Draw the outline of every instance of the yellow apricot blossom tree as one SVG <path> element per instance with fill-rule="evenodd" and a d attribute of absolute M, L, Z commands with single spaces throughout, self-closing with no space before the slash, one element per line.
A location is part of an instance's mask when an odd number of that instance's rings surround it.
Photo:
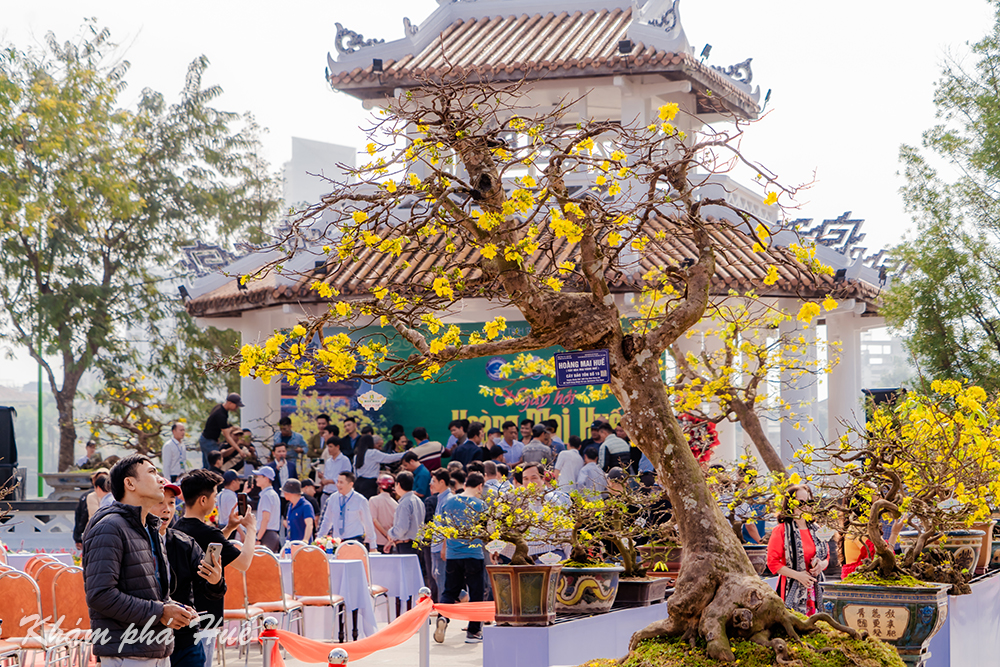
<path fill-rule="evenodd" d="M 280 376 L 303 388 L 319 377 L 401 383 L 420 378 L 435 379 L 452 361 L 506 354 L 525 354 L 557 345 L 569 350 L 609 350 L 612 393 L 622 406 L 624 427 L 655 468 L 671 499 L 684 551 L 682 570 L 667 618 L 636 635 L 636 640 L 659 634 L 704 636 L 711 656 L 731 661 L 730 633 L 769 644 L 771 629 L 813 631 L 815 620 L 804 622 L 789 613 L 771 588 L 760 580 L 712 496 L 677 419 L 659 364 L 670 346 L 703 317 L 712 300 L 712 280 L 723 237 L 712 232 L 731 228 L 753 240 L 759 263 L 780 265 L 808 281 L 821 268 L 805 245 L 791 249 L 775 248 L 763 220 L 723 199 L 698 190 L 711 174 L 749 163 L 760 175 L 761 199 L 773 204 L 795 192 L 763 167 L 744 158 L 737 145 L 744 128 L 738 123 L 688 136 L 673 124 L 681 111 L 675 103 L 661 106 L 657 122 L 641 128 L 607 120 L 570 122 L 564 117 L 571 101 L 544 112 L 530 109 L 519 89 L 461 82 L 431 84 L 388 100 L 370 133 L 372 162 L 355 171 L 351 183 L 331 183 L 332 193 L 302 213 L 275 247 L 285 254 L 243 281 L 254 280 L 286 264 L 291 254 L 313 252 L 326 261 L 326 274 L 302 276 L 330 305 L 329 310 L 261 343 L 244 345 L 237 361 L 242 373 L 268 381 Z M 505 318 L 491 317 L 480 330 L 463 329 L 448 319 L 472 300 L 481 300 L 505 317 L 513 310 L 528 323 L 526 334 L 509 336 Z M 378 276 L 361 297 L 341 298 L 329 282 L 360 272 Z M 611 287 L 623 284 L 650 307 L 629 317 Z M 723 219 L 707 219 L 706 206 L 726 209 Z M 332 327 L 346 327 L 357 334 L 331 333 Z M 320 237 L 315 247 L 303 240 Z"/>
<path fill-rule="evenodd" d="M 700 336 L 714 345 L 683 346 L 683 337 L 670 346 L 670 350 L 676 371 L 676 381 L 671 389 L 676 396 L 675 409 L 715 423 L 725 420 L 738 421 L 751 439 L 762 462 L 771 472 L 784 472 L 785 464 L 771 443 L 761 422 L 760 412 L 768 398 L 767 385 L 769 375 L 779 374 L 788 381 L 800 383 L 805 376 L 817 376 L 830 370 L 836 362 L 839 343 L 826 342 L 826 355 L 808 355 L 804 353 L 809 343 L 804 336 L 809 328 L 815 328 L 821 305 L 813 302 L 804 302 L 796 315 L 751 293 L 712 304 L 697 328 L 687 331 L 685 337 Z M 802 406 L 792 406 L 779 397 L 777 407 L 787 415 Z M 838 302 L 828 297 L 821 304 L 826 311 L 836 309 Z M 787 323 L 797 327 L 782 330 Z"/>

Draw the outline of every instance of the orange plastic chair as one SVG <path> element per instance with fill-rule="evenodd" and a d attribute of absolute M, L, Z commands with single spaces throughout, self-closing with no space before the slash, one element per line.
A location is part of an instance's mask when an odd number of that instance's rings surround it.
<path fill-rule="evenodd" d="M 78 662 L 81 667 L 89 664 L 91 645 L 88 640 L 91 634 L 89 611 L 87 606 L 82 567 L 65 567 L 55 573 L 52 584 L 53 598 L 53 615 L 60 630 L 75 642 Z"/>
<path fill-rule="evenodd" d="M 7 548 L 1 540 L 0 543 L 0 564 L 8 565 Z"/>
<path fill-rule="evenodd" d="M 354 540 L 350 540 L 340 544 L 335 553 L 336 559 L 355 560 L 360 560 L 363 562 L 369 590 L 373 600 L 373 604 L 377 607 L 378 597 L 383 597 L 385 601 L 387 616 L 387 621 L 391 622 L 389 605 L 388 600 L 388 589 L 382 586 L 376 584 L 372 584 L 370 571 L 369 554 L 366 546 Z"/>
<path fill-rule="evenodd" d="M 326 554 L 320 547 L 304 545 L 292 552 L 292 594 L 296 600 L 307 606 L 327 606 L 332 607 L 339 621 L 339 643 L 345 643 L 345 601 L 343 597 L 332 592 L 329 565 Z"/>
<path fill-rule="evenodd" d="M 55 606 L 53 584 L 56 573 L 60 572 L 68 567 L 62 563 L 55 560 L 55 562 L 45 562 L 35 569 L 34 577 L 33 577 L 39 588 L 41 597 L 41 605 L 43 617 L 48 622 L 55 622 L 54 607 Z"/>
<path fill-rule="evenodd" d="M 46 554 L 39 554 L 30 558 L 25 565 L 25 571 L 29 576 L 34 577 L 36 571 L 42 565 L 47 562 L 60 562 L 53 557 Z"/>
<path fill-rule="evenodd" d="M 248 604 L 245 573 L 231 566 L 226 566 L 225 570 L 226 592 L 224 598 L 224 608 L 223 617 L 224 621 L 236 621 L 240 623 L 241 633 L 249 626 L 255 634 L 259 634 L 264 613 L 263 609 Z M 217 636 L 216 644 L 217 650 L 221 655 L 223 667 L 226 665 L 225 642 L 220 642 Z M 245 665 L 248 664 L 249 654 L 249 647 L 240 644 L 240 653 L 245 655 Z"/>
<path fill-rule="evenodd" d="M 66 656 L 57 659 L 68 661 L 70 642 L 62 637 L 53 637 L 51 633 L 41 631 L 50 629 L 47 624 L 21 624 L 21 621 L 31 618 L 42 619 L 40 594 L 37 584 L 27 574 L 11 569 L 0 574 L 0 619 L 10 619 L 7 624 L 0 625 L 0 638 L 19 647 L 20 653 L 19 657 L 22 665 L 24 654 L 29 651 L 42 651 L 44 655 L 44 663 L 46 667 L 56 660 L 58 655 L 65 650 Z"/>
<path fill-rule="evenodd" d="M 299 630 L 298 634 L 302 634 L 303 604 L 284 592 L 284 587 L 278 558 L 267 549 L 255 551 L 251 564 L 246 573 L 247 599 L 249 604 L 259 608 L 268 613 L 283 613 L 285 620 L 285 629 L 291 631 L 292 622 L 297 621 Z"/>

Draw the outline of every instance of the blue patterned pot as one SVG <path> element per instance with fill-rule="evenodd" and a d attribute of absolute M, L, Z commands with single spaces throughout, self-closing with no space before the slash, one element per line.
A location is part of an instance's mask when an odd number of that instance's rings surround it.
<path fill-rule="evenodd" d="M 556 611 L 562 613 L 603 613 L 611 610 L 617 594 L 619 583 L 619 574 L 625 570 L 622 566 L 574 567 L 562 566 L 556 590 Z"/>
<path fill-rule="evenodd" d="M 947 614 L 949 584 L 929 584 L 924 588 L 851 584 L 839 582 L 822 582 L 822 609 L 841 623 L 894 645 L 903 661 L 909 665 L 922 665 L 930 656 L 928 648 L 931 639 L 944 624 Z"/>

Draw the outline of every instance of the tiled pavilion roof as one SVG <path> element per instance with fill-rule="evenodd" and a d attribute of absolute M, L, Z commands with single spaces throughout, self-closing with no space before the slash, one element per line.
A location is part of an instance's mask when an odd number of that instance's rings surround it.
<path fill-rule="evenodd" d="M 390 91 L 398 87 L 415 86 L 428 79 L 456 80 L 463 77 L 498 82 L 532 78 L 566 78 L 629 73 L 660 74 L 675 80 L 690 78 L 695 82 L 702 111 L 709 111 L 713 102 L 723 101 L 736 105 L 746 113 L 756 115 L 757 105 L 753 97 L 724 74 L 703 64 L 689 52 L 670 52 L 637 42 L 629 55 L 619 54 L 618 43 L 626 39 L 632 16 L 632 8 L 610 8 L 457 19 L 419 52 L 382 61 L 382 73 L 374 72 L 371 60 L 353 68 L 330 72 L 329 80 L 332 87 L 348 92 L 358 89 L 378 88 Z"/>
<path fill-rule="evenodd" d="M 310 286 L 315 280 L 323 280 L 341 292 L 343 298 L 365 298 L 371 288 L 384 284 L 399 285 L 422 280 L 427 269 L 435 265 L 474 262 L 477 250 L 471 247 L 460 248 L 455 255 L 446 255 L 444 240 L 428 240 L 419 251 L 406 252 L 397 259 L 376 252 L 362 253 L 357 260 L 342 262 L 332 258 L 322 269 L 284 285 L 272 275 L 260 282 L 251 282 L 247 290 L 238 290 L 235 278 L 224 285 L 188 302 L 188 313 L 200 317 L 220 317 L 237 315 L 242 312 L 286 304 L 315 304 L 323 301 Z M 743 292 L 752 289 L 762 296 L 821 299 L 829 295 L 839 299 L 857 299 L 875 310 L 879 287 L 859 279 L 835 280 L 833 276 L 813 274 L 785 248 L 773 247 L 770 252 L 783 258 L 778 266 L 779 280 L 772 286 L 765 285 L 764 280 L 771 262 L 767 256 L 753 251 L 754 239 L 749 235 L 727 224 L 716 224 L 711 230 L 716 252 L 716 270 L 713 278 L 712 293 L 718 296 L 726 295 L 732 290 Z M 664 228 L 672 246 L 658 248 L 639 257 L 639 266 L 629 277 L 618 272 L 607 274 L 612 292 L 623 293 L 638 291 L 637 277 L 650 269 L 694 258 L 698 255 L 693 244 L 672 234 L 670 221 L 659 218 L 647 227 L 650 235 Z M 576 259 L 578 245 L 571 246 L 560 239 L 554 247 L 552 257 L 536 256 L 534 262 L 539 274 L 547 275 L 553 270 L 552 263 Z M 564 289 L 583 288 L 569 284 Z M 474 272 L 468 278 L 473 282 L 477 276 Z"/>

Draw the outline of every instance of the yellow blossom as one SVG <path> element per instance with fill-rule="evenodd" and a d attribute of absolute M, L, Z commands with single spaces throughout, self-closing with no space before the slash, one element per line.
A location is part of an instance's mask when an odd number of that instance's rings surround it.
<path fill-rule="evenodd" d="M 562 288 L 563 282 L 558 279 L 554 277 L 550 277 L 545 280 L 546 284 L 552 289 L 557 292 L 560 292 Z"/>
<path fill-rule="evenodd" d="M 778 196 L 777 192 L 771 192 L 767 194 L 764 200 L 764 204 L 769 206 L 774 204 L 778 201 Z"/>
<path fill-rule="evenodd" d="M 352 213 L 352 218 L 355 223 L 361 224 L 368 220 L 368 215 L 365 211 L 357 210 Z"/>

